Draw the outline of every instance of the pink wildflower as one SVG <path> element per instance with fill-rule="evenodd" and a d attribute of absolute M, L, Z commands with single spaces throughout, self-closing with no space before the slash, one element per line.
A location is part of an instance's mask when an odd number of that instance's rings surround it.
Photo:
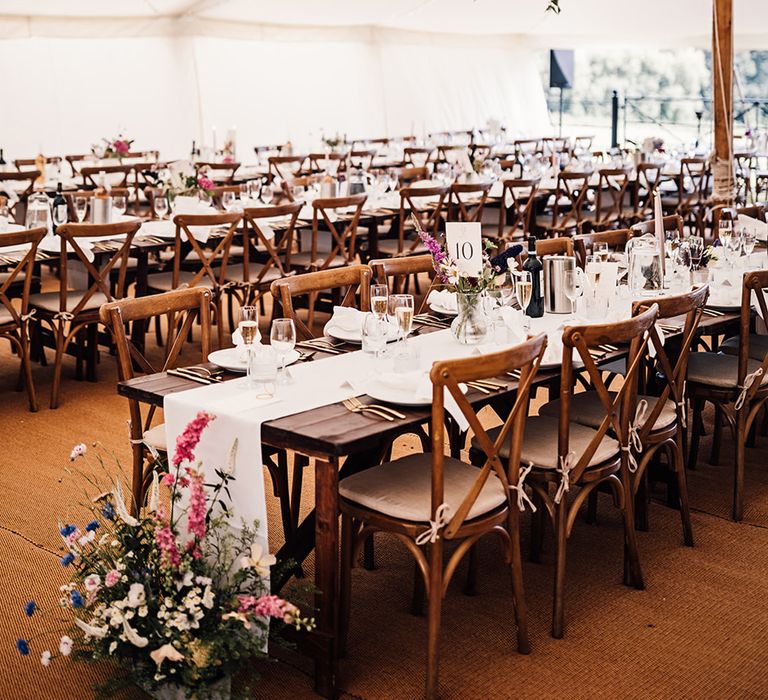
<path fill-rule="evenodd" d="M 106 587 L 110 588 L 119 583 L 121 576 L 118 570 L 113 569 L 108 572 L 105 577 L 105 583 Z"/>
<path fill-rule="evenodd" d="M 190 477 L 190 486 L 189 505 L 187 513 L 188 521 L 188 530 L 199 542 L 204 539 L 206 532 L 206 496 L 203 477 L 199 472 L 189 471 Z"/>
<path fill-rule="evenodd" d="M 213 189 L 215 185 L 211 179 L 204 175 L 200 175 L 198 178 L 198 186 L 206 191 Z"/>
<path fill-rule="evenodd" d="M 274 595 L 264 595 L 260 597 L 240 595 L 238 598 L 239 605 L 238 612 L 243 613 L 249 612 L 257 616 L 266 617 L 278 618 L 290 623 L 298 612 L 298 608 L 289 602 Z"/>
<path fill-rule="evenodd" d="M 163 563 L 170 568 L 178 568 L 181 563 L 181 556 L 178 550 L 176 538 L 166 518 L 165 511 L 162 505 L 159 506 L 155 517 L 157 522 L 157 526 L 155 530 L 155 540 L 157 545 L 161 552 Z"/>
<path fill-rule="evenodd" d="M 123 155 L 127 154 L 129 151 L 129 145 L 126 141 L 121 139 L 118 139 L 113 142 L 112 147 L 118 154 Z"/>
<path fill-rule="evenodd" d="M 173 466 L 178 468 L 184 460 L 194 460 L 194 451 L 200 439 L 202 432 L 211 420 L 216 417 L 206 412 L 199 412 L 195 418 L 187 426 L 181 435 L 177 438 L 175 451 L 172 462 Z"/>
<path fill-rule="evenodd" d="M 178 476 L 171 473 L 167 473 L 162 479 L 160 483 L 165 486 L 171 487 L 175 484 L 182 488 L 185 488 L 189 486 L 190 482 L 188 478 L 183 476 Z"/>
<path fill-rule="evenodd" d="M 65 540 L 68 546 L 72 546 L 77 543 L 77 540 L 81 537 L 82 533 L 79 529 L 76 529 L 66 537 Z"/>

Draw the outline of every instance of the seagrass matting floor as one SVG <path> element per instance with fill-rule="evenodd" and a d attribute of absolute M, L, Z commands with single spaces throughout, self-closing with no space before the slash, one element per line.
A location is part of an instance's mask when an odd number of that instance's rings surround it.
<path fill-rule="evenodd" d="M 444 602 L 441 644 L 441 685 L 443 698 L 768 698 L 765 670 L 768 654 L 768 438 L 759 438 L 757 449 L 748 449 L 745 521 L 739 525 L 729 521 L 732 446 L 726 437 L 721 467 L 707 464 L 709 438 L 703 440 L 701 467 L 689 475 L 696 547 L 682 547 L 678 513 L 656 501 L 650 506 L 651 530 L 638 534 L 647 590 L 638 591 L 621 586 L 621 529 L 610 500 L 602 497 L 597 525 L 577 521 L 568 551 L 565 639 L 555 640 L 549 636 L 552 578 L 552 543 L 548 536 L 543 564 L 524 563 L 533 650 L 527 657 L 515 653 L 509 578 L 493 538 L 480 542 L 479 595 L 470 598 L 460 592 L 465 570 L 461 566 Z M 0 352 L 0 651 L 0 699 L 78 700 L 93 697 L 92 685 L 112 673 L 111 665 L 90 666 L 63 659 L 44 669 L 39 662 L 39 651 L 57 646 L 55 633 L 33 641 L 33 655 L 23 659 L 14 648 L 15 639 L 41 627 L 29 625 L 21 606 L 32 597 L 44 608 L 55 608 L 64 573 L 59 563 L 57 522 L 79 518 L 76 504 L 83 499 L 80 482 L 65 471 L 73 444 L 98 441 L 128 463 L 126 402 L 115 394 L 114 358 L 102 353 L 98 383 L 75 382 L 73 359 L 65 361 L 62 403 L 57 411 L 48 410 L 51 367 L 34 367 L 41 408 L 38 414 L 27 413 L 25 395 L 14 391 L 18 363 L 4 345 Z M 353 575 L 353 605 L 348 657 L 341 661 L 341 697 L 372 699 L 421 697 L 424 669 L 425 619 L 408 614 L 413 572 L 413 562 L 400 544 L 380 536 L 376 540 L 377 570 L 370 572 L 358 567 Z M 267 698 L 313 698 L 310 663 L 260 664 L 263 679 L 253 696 Z M 281 536 L 276 500 L 270 497 L 270 540 L 276 548 Z M 305 476 L 304 506 L 312 503 L 312 469 Z M 405 440 L 398 443 L 398 454 L 415 448 Z M 143 698 L 142 692 L 133 689 L 119 697 Z M 312 575 L 311 559 L 304 569 Z M 522 537 L 527 545 L 527 521 Z"/>

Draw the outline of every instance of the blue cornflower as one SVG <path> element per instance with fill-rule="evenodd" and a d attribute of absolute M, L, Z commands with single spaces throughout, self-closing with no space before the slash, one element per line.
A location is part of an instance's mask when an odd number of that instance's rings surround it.
<path fill-rule="evenodd" d="M 69 524 L 67 525 L 66 525 L 60 529 L 60 533 L 62 537 L 66 537 L 75 532 L 76 528 L 73 524 Z"/>
<path fill-rule="evenodd" d="M 24 609 L 26 616 L 31 617 L 37 609 L 36 601 L 32 600 L 26 604 Z"/>
<path fill-rule="evenodd" d="M 61 564 L 64 568 L 68 566 L 74 561 L 75 557 L 72 553 L 67 553 L 66 555 L 61 558 Z"/>
<path fill-rule="evenodd" d="M 75 608 L 80 608 L 84 606 L 84 601 L 79 591 L 73 590 L 70 595 L 71 599 L 72 607 Z"/>
<path fill-rule="evenodd" d="M 30 651 L 28 642 L 24 639 L 17 639 L 16 643 L 16 647 L 19 652 L 23 657 L 29 655 Z"/>
<path fill-rule="evenodd" d="M 113 504 L 110 502 L 108 502 L 102 507 L 101 512 L 104 517 L 110 520 L 115 520 L 115 510 Z"/>
<path fill-rule="evenodd" d="M 98 521 L 97 520 L 93 520 L 87 524 L 85 529 L 89 532 L 91 531 L 95 531 L 100 526 Z"/>

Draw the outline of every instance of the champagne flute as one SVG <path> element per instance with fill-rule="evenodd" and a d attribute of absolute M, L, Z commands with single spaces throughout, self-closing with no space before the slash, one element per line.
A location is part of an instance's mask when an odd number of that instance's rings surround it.
<path fill-rule="evenodd" d="M 243 306 L 240 310 L 240 318 L 238 326 L 240 333 L 247 350 L 247 361 L 246 372 L 248 388 L 252 388 L 251 355 L 252 347 L 258 336 L 258 307 L 254 306 Z"/>
<path fill-rule="evenodd" d="M 591 285 L 593 293 L 595 292 L 600 281 L 601 271 L 600 265 L 601 261 L 598 255 L 588 255 L 586 258 L 585 270 Z"/>
<path fill-rule="evenodd" d="M 154 210 L 159 220 L 164 219 L 169 210 L 169 206 L 167 197 L 163 195 L 154 198 Z"/>
<path fill-rule="evenodd" d="M 287 357 L 294 348 L 296 343 L 296 330 L 293 320 L 288 318 L 278 318 L 273 320 L 271 329 L 270 340 L 271 345 L 275 350 L 281 362 L 279 377 L 278 381 L 282 384 L 288 383 L 288 377 L 285 367 Z"/>
<path fill-rule="evenodd" d="M 532 292 L 532 282 L 531 273 L 527 271 L 521 271 L 516 273 L 515 284 L 515 291 L 518 303 L 525 316 L 524 321 L 524 328 L 527 332 L 530 326 L 530 322 L 527 313 L 528 306 L 531 300 Z"/>
<path fill-rule="evenodd" d="M 697 272 L 702 259 L 704 250 L 704 239 L 700 236 L 690 236 L 688 239 L 690 254 L 690 259 L 693 271 Z"/>
<path fill-rule="evenodd" d="M 82 223 L 85 219 L 88 206 L 88 197 L 79 196 L 75 198 L 74 205 L 76 215 L 79 223 Z"/>
<path fill-rule="evenodd" d="M 731 219 L 721 218 L 718 225 L 718 237 L 722 246 L 726 247 L 727 241 L 733 236 L 733 223 Z"/>
<path fill-rule="evenodd" d="M 576 313 L 576 302 L 583 292 L 581 269 L 572 269 L 570 270 L 566 270 L 564 276 L 564 292 L 566 296 L 571 302 L 573 313 Z"/>
<path fill-rule="evenodd" d="M 395 313 L 398 327 L 404 343 L 411 330 L 414 311 L 414 299 L 412 295 L 407 294 L 394 295 L 395 299 Z"/>
<path fill-rule="evenodd" d="M 228 212 L 233 211 L 236 206 L 236 194 L 232 191 L 226 191 L 222 193 L 221 198 L 222 207 Z"/>
<path fill-rule="evenodd" d="M 745 255 L 747 256 L 751 255 L 754 250 L 756 243 L 756 237 L 754 232 L 746 229 L 742 229 L 741 234 L 741 238 L 743 250 Z"/>
<path fill-rule="evenodd" d="M 274 195 L 274 191 L 272 185 L 265 185 L 261 190 L 261 199 L 264 204 L 268 205 L 272 202 Z"/>
<path fill-rule="evenodd" d="M 382 319 L 386 318 L 388 307 L 388 288 L 386 284 L 375 284 L 371 286 L 371 309 L 377 318 Z"/>
<path fill-rule="evenodd" d="M 609 248 L 608 243 L 604 242 L 595 243 L 593 253 L 599 258 L 601 262 L 608 262 L 610 257 L 610 252 Z"/>
<path fill-rule="evenodd" d="M 127 203 L 125 195 L 115 195 L 112 199 L 112 205 L 113 209 L 117 212 L 118 216 L 123 216 L 127 209 Z"/>

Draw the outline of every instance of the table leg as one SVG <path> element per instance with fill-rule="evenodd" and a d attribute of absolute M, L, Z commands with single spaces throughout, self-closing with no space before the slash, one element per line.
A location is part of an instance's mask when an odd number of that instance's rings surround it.
<path fill-rule="evenodd" d="M 338 661 L 337 651 L 339 580 L 338 462 L 332 457 L 329 461 L 317 460 L 315 467 L 316 516 L 315 521 L 315 577 L 318 639 L 323 646 L 315 661 L 315 690 L 325 697 L 335 698 Z"/>

